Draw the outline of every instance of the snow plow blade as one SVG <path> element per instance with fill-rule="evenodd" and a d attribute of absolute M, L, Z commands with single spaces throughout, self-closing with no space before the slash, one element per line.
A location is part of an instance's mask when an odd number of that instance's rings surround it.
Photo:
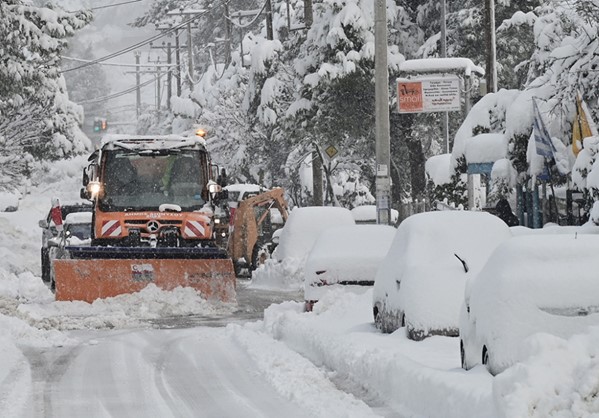
<path fill-rule="evenodd" d="M 235 290 L 236 280 L 232 261 L 225 253 L 218 249 L 184 248 L 128 248 L 106 247 L 68 247 L 70 259 L 54 260 L 56 300 L 63 301 L 73 301 L 78 300 L 90 303 L 97 299 L 138 292 L 151 283 L 164 290 L 171 290 L 179 286 L 193 288 L 201 292 L 206 299 L 227 302 L 234 302 L 236 295 Z"/>

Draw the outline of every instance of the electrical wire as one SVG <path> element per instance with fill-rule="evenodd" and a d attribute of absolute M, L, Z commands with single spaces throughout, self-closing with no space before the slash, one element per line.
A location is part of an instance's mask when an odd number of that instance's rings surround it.
<path fill-rule="evenodd" d="M 201 13 L 199 13 L 188 19 L 158 34 L 144 40 L 115 52 L 88 62 L 79 66 L 63 70 L 62 73 L 64 73 L 78 70 L 107 60 L 124 54 L 132 51 L 140 47 L 153 42 L 156 40 L 171 34 L 171 33 L 204 16 L 213 10 L 223 5 L 226 1 L 221 1 L 216 3 L 210 8 Z"/>
<path fill-rule="evenodd" d="M 131 1 L 122 2 L 120 3 L 107 5 L 94 7 L 88 10 L 97 10 L 114 7 L 129 4 L 143 1 L 145 0 L 129 0 Z"/>
<path fill-rule="evenodd" d="M 157 77 L 155 77 L 142 83 L 137 86 L 137 85 L 122 91 L 105 96 L 97 98 L 87 100 L 76 103 L 81 105 L 97 103 L 106 101 L 128 94 L 134 91 L 139 87 L 140 88 L 144 87 L 152 83 L 156 82 Z"/>
<path fill-rule="evenodd" d="M 155 67 L 176 67 L 176 64 L 136 64 L 114 63 L 109 63 L 101 62 L 96 65 L 114 66 L 119 67 L 150 67 L 148 66 Z M 85 63 L 91 63 L 93 60 L 88 60 L 77 58 L 65 56 L 61 56 L 61 59 L 65 59 L 67 60 Z M 97 64 L 92 64 L 95 65 Z"/>
<path fill-rule="evenodd" d="M 259 11 L 252 21 L 244 25 L 239 24 L 232 20 L 233 19 L 229 16 L 225 16 L 228 21 L 232 23 L 235 27 L 242 29 L 248 28 L 249 26 L 253 25 L 262 14 L 267 6 L 268 0 L 264 2 L 264 3 Z"/>

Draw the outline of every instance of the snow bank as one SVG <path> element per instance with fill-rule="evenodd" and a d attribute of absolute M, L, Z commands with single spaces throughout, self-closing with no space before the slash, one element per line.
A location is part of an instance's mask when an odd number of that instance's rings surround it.
<path fill-rule="evenodd" d="M 256 332 L 264 332 L 283 342 L 316 364 L 335 371 L 336 379 L 344 382 L 344 386 L 367 394 L 374 402 L 383 400 L 392 408 L 407 416 L 480 417 L 494 417 L 494 408 L 491 393 L 492 377 L 486 372 L 465 372 L 459 369 L 459 342 L 456 338 L 434 337 L 418 343 L 407 340 L 402 330 L 390 335 L 380 335 L 372 323 L 371 310 L 372 291 L 360 296 L 339 291 L 330 293 L 316 305 L 313 313 L 303 313 L 303 304 L 291 302 L 272 306 L 265 311 L 265 320 L 253 327 Z"/>

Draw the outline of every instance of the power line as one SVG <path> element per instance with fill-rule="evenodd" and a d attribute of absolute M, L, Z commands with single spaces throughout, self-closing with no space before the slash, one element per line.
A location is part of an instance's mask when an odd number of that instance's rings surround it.
<path fill-rule="evenodd" d="M 120 3 L 94 7 L 89 10 L 97 10 L 124 5 L 138 2 L 145 1 L 143 0 L 132 0 Z"/>
<path fill-rule="evenodd" d="M 169 63 L 161 64 L 153 64 L 149 65 L 139 64 L 111 63 L 102 62 L 97 64 L 100 65 L 120 67 L 146 67 L 150 66 L 157 67 L 155 66 L 164 67 L 175 67 L 177 64 L 167 64 Z M 62 59 L 85 63 L 92 63 L 92 60 L 88 60 L 77 58 L 65 56 L 61 56 Z M 92 64 L 96 65 L 96 63 Z"/>
<path fill-rule="evenodd" d="M 136 90 L 138 87 L 137 85 L 120 92 L 115 93 L 105 96 L 97 98 L 87 100 L 77 103 L 80 105 L 90 104 L 107 101 L 127 94 L 132 92 Z M 141 88 L 153 83 L 157 80 L 157 76 L 139 85 L 139 88 Z"/>
<path fill-rule="evenodd" d="M 125 48 L 97 59 L 95 59 L 79 66 L 68 69 L 62 70 L 62 73 L 78 70 L 107 60 L 124 54 L 132 51 L 138 48 L 170 34 L 176 30 L 182 28 L 191 22 L 207 14 L 218 7 L 222 6 L 223 1 L 216 3 L 210 8 L 201 13 L 199 13 L 177 25 L 165 31 Z"/>

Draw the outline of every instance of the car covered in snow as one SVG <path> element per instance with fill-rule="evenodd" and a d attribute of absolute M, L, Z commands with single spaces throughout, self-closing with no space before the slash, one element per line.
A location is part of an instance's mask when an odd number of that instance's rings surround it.
<path fill-rule="evenodd" d="M 70 246 L 87 246 L 91 244 L 92 212 L 73 212 L 66 215 L 62 230 L 58 231 L 57 236 L 49 239 L 47 244 L 48 258 L 50 269 L 50 284 L 52 289 L 54 286 L 54 275 L 52 262 L 57 259 L 66 258 L 68 255 L 65 247 Z"/>
<path fill-rule="evenodd" d="M 321 232 L 327 228 L 346 225 L 356 225 L 349 209 L 338 207 L 324 207 L 308 207 L 296 208 L 291 211 L 287 221 L 279 237 L 279 243 L 273 254 L 273 258 L 280 261 L 287 258 L 305 259 L 309 253 Z"/>
<path fill-rule="evenodd" d="M 319 235 L 308 256 L 304 270 L 304 295 L 306 311 L 311 311 L 314 304 L 322 297 L 324 293 L 334 288 L 341 288 L 358 293 L 363 293 L 374 285 L 374 281 L 378 267 L 388 251 L 396 231 L 393 227 L 385 225 L 351 225 L 330 228 L 325 230 Z"/>
<path fill-rule="evenodd" d="M 49 283 L 50 281 L 50 262 L 48 256 L 49 241 L 59 235 L 59 232 L 56 227 L 55 223 L 52 219 L 51 208 L 44 219 L 40 220 L 38 224 L 42 230 L 41 266 L 42 268 L 42 280 Z M 70 202 L 60 206 L 62 220 L 63 224 L 70 213 L 87 212 L 91 214 L 92 206 L 90 202 Z"/>
<path fill-rule="evenodd" d="M 408 339 L 419 340 L 431 335 L 457 336 L 460 312 L 467 280 L 478 273 L 496 247 L 512 236 L 509 227 L 497 217 L 484 212 L 458 210 L 427 212 L 410 216 L 400 224 L 389 252 L 378 270 L 373 291 L 373 313 L 376 326 L 384 332 L 392 332 L 405 325 Z"/>
<path fill-rule="evenodd" d="M 483 363 L 492 374 L 497 374 L 519 361 L 525 351 L 527 338 L 537 333 L 544 333 L 567 339 L 575 334 L 585 333 L 590 326 L 599 326 L 599 236 L 583 234 L 555 235 L 530 235 L 515 237 L 500 245 L 493 253 L 480 273 L 468 283 L 460 317 L 460 349 L 463 368 L 468 369 Z"/>
<path fill-rule="evenodd" d="M 349 209 L 338 207 L 306 207 L 296 208 L 291 211 L 285 225 L 275 237 L 278 244 L 272 253 L 270 259 L 252 273 L 252 287 L 285 289 L 302 291 L 304 287 L 303 283 L 304 277 L 303 273 L 307 257 L 321 232 L 329 228 L 340 226 L 351 226 L 356 225 Z"/>

